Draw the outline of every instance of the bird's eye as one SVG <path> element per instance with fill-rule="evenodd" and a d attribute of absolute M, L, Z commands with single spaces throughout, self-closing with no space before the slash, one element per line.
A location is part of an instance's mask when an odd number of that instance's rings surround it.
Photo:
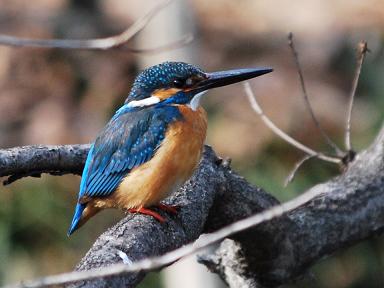
<path fill-rule="evenodd" d="M 183 79 L 177 78 L 173 80 L 173 83 L 174 87 L 179 88 L 180 88 L 184 87 L 185 83 L 185 81 Z"/>

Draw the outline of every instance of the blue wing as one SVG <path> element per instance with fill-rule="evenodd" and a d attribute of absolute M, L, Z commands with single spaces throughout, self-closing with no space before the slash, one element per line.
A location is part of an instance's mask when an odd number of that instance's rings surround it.
<path fill-rule="evenodd" d="M 171 106 L 164 106 L 160 107 L 155 107 L 138 110 L 120 109 L 111 120 L 97 138 L 89 152 L 85 166 L 80 187 L 79 199 L 91 197 L 104 197 L 109 195 L 114 192 L 123 178 L 135 167 L 139 166 L 152 158 L 152 157 L 164 138 L 168 124 L 182 117 L 177 107 Z"/>
<path fill-rule="evenodd" d="M 99 135 L 88 153 L 87 159 L 84 168 L 80 187 L 79 200 L 76 206 L 74 216 L 67 235 L 70 235 L 79 227 L 82 217 L 83 212 L 90 198 L 95 197 L 105 197 L 113 193 L 118 186 L 120 182 L 132 169 L 146 162 L 152 157 L 164 138 L 167 127 L 172 122 L 183 117 L 176 106 L 168 106 L 155 107 L 131 110 L 126 105 L 119 109 L 111 120 Z"/>

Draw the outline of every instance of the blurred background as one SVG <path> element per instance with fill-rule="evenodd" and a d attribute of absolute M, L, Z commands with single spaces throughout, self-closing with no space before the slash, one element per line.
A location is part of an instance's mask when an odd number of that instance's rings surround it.
<path fill-rule="evenodd" d="M 252 0 L 176 0 L 154 18 L 150 25 L 129 44 L 136 48 L 153 48 L 175 41 L 192 32 L 195 37 L 193 42 L 181 48 L 160 53 L 133 53 L 118 51 L 74 51 L 5 47 L 0 47 L 0 148 L 36 144 L 56 144 L 89 143 L 123 102 L 137 73 L 145 67 L 167 60 L 177 60 L 193 63 L 208 71 L 254 66 L 272 66 L 276 71 L 252 82 L 253 89 L 266 114 L 285 131 L 303 143 L 317 150 L 333 153 L 320 136 L 305 108 L 292 55 L 287 43 L 287 32 L 294 32 L 310 99 L 320 122 L 331 138 L 343 148 L 343 130 L 347 105 L 355 66 L 355 47 L 360 40 L 367 40 L 370 51 L 363 68 L 353 113 L 352 132 L 353 147 L 357 150 L 364 149 L 374 138 L 383 121 L 384 25 L 384 2 L 377 0 L 302 0 L 298 1 Z M 99 234 L 123 216 L 118 211 L 106 211 L 98 215 L 69 239 L 66 235 L 77 196 L 80 177 L 67 175 L 62 177 L 44 176 L 40 179 L 26 178 L 0 189 L 0 284 L 71 270 L 92 244 Z M 234 168 L 251 182 L 264 188 L 282 201 L 288 200 L 315 184 L 326 180 L 340 172 L 335 166 L 315 160 L 308 161 L 299 171 L 294 181 L 285 188 L 283 184 L 285 178 L 303 154 L 278 138 L 268 130 L 249 106 L 241 85 L 233 85 L 209 92 L 203 102 L 209 113 L 209 129 L 207 143 L 213 146 L 219 156 L 232 158 Z M 33 0 L 0 0 L 0 33 L 33 38 L 72 38 L 81 39 L 103 37 L 118 34 L 155 5 L 159 1 L 121 0 Z M 288 287 L 384 287 L 384 237 L 380 236 L 339 252 L 315 265 L 308 276 Z M 192 257 L 159 273 L 150 273 L 140 287 L 187 287 L 226 287 Z"/>

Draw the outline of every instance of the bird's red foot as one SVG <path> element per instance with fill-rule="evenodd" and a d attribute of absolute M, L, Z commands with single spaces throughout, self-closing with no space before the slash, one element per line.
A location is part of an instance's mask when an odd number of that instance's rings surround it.
<path fill-rule="evenodd" d="M 169 212 L 173 214 L 177 214 L 179 209 L 179 206 L 176 206 L 168 205 L 160 203 L 160 204 L 157 205 L 158 208 L 166 212 Z"/>
<path fill-rule="evenodd" d="M 128 210 L 131 213 L 138 213 L 146 215 L 149 215 L 153 217 L 161 223 L 165 222 L 165 220 L 162 216 L 155 212 L 147 208 L 143 208 L 143 207 L 141 208 L 132 208 Z"/>

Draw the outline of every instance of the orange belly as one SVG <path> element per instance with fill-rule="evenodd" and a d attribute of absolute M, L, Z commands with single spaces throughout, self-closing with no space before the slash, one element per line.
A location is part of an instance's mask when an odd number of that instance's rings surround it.
<path fill-rule="evenodd" d="M 157 204 L 171 193 L 179 188 L 192 174 L 199 162 L 201 155 L 206 135 L 207 123 L 206 113 L 202 107 L 195 111 L 184 105 L 177 106 L 184 117 L 183 121 L 178 121 L 169 125 L 162 143 L 151 160 L 132 170 L 123 180 L 115 192 L 109 198 L 98 198 L 91 200 L 91 205 L 98 208 L 118 208 L 125 209 L 146 207 Z"/>

